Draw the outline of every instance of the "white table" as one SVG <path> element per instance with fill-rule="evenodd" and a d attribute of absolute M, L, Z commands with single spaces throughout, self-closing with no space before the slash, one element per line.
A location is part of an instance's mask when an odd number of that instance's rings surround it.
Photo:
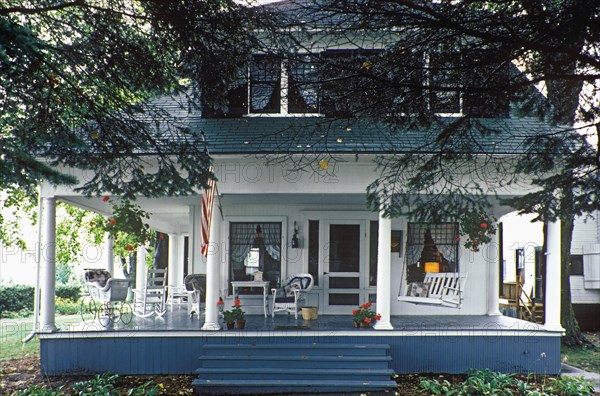
<path fill-rule="evenodd" d="M 233 289 L 233 294 L 234 298 L 238 298 L 237 287 L 259 287 L 263 289 L 263 303 L 262 305 L 264 313 L 265 319 L 268 314 L 268 296 L 270 281 L 230 281 Z M 250 306 L 261 306 L 259 305 L 247 305 Z"/>

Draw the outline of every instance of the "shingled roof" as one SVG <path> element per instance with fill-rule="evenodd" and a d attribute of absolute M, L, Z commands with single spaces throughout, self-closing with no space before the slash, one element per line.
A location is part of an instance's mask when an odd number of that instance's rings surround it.
<path fill-rule="evenodd" d="M 458 136 L 446 142 L 442 142 L 438 137 L 442 130 L 458 119 L 446 119 L 442 122 L 425 127 L 410 127 L 390 126 L 382 123 L 353 120 L 331 120 L 310 117 L 304 118 L 276 117 L 249 117 L 237 119 L 199 119 L 189 120 L 189 127 L 193 130 L 205 132 L 211 154 L 264 154 L 305 153 L 309 152 L 322 153 L 370 153 L 374 154 L 397 153 L 426 153 L 437 152 L 441 149 L 457 153 L 472 152 L 478 154 L 515 154 L 524 153 L 527 146 L 526 139 L 548 133 L 554 129 L 548 125 L 533 119 L 481 119 L 473 120 L 464 126 Z"/>

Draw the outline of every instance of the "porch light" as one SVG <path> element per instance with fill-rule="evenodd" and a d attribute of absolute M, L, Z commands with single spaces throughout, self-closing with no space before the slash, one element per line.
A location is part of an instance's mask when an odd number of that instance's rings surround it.
<path fill-rule="evenodd" d="M 440 272 L 440 263 L 438 262 L 425 262 L 424 267 L 424 272 L 429 273 L 436 273 Z"/>
<path fill-rule="evenodd" d="M 297 235 L 298 231 L 297 223 L 295 221 L 294 224 L 294 233 L 291 240 L 291 247 L 294 248 L 299 248 L 299 240 Z"/>

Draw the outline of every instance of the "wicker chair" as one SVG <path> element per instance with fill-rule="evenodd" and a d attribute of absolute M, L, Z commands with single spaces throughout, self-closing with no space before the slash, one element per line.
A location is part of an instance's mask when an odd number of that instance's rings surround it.
<path fill-rule="evenodd" d="M 202 313 L 201 307 L 201 303 L 205 298 L 206 278 L 206 274 L 188 274 L 184 279 L 185 290 L 188 294 L 188 312 L 191 318 L 195 312 L 198 316 Z"/>
<path fill-rule="evenodd" d="M 311 274 L 305 273 L 299 273 L 287 278 L 283 283 L 282 287 L 278 289 L 272 289 L 273 302 L 272 305 L 272 314 L 273 318 L 276 312 L 284 311 L 289 313 L 294 313 L 296 320 L 298 317 L 298 313 L 304 305 L 308 294 L 314 285 L 314 280 Z"/>

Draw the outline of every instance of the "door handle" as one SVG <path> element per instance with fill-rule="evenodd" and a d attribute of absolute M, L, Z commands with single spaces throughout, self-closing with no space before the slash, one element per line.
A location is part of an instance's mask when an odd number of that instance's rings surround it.
<path fill-rule="evenodd" d="M 327 275 L 330 273 L 328 272 L 323 272 L 323 275 Z"/>

